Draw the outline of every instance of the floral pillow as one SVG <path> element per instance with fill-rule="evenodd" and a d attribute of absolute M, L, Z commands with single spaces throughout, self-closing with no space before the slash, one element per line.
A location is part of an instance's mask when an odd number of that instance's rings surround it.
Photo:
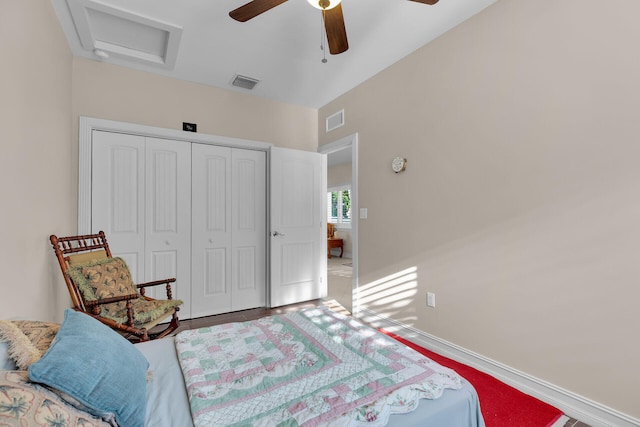
<path fill-rule="evenodd" d="M 25 370 L 33 363 L 40 359 L 42 355 L 46 352 L 56 335 L 60 326 L 59 324 L 55 323 L 39 321 L 21 320 L 7 321 L 9 320 L 0 320 L 0 341 L 6 342 L 8 347 L 8 355 L 12 359 L 19 370 Z"/>
<path fill-rule="evenodd" d="M 109 427 L 107 423 L 98 418 L 77 409 L 64 401 L 55 393 L 42 386 L 29 382 L 26 371 L 0 371 L 0 415 L 0 425 L 33 426 L 80 427 Z"/>
<path fill-rule="evenodd" d="M 125 262 L 121 258 L 116 257 L 96 260 L 85 264 L 73 265 L 69 267 L 68 274 L 77 286 L 86 301 L 94 301 L 112 297 L 124 296 L 138 293 L 137 289 L 132 280 L 130 272 Z"/>

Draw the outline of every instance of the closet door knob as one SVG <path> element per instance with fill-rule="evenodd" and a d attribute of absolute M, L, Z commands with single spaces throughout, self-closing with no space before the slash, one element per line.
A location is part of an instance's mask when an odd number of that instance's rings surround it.
<path fill-rule="evenodd" d="M 211 238 L 208 240 L 210 241 L 208 242 L 213 244 L 214 243 L 214 239 L 212 238 Z"/>
<path fill-rule="evenodd" d="M 164 241 L 165 245 L 169 246 L 170 245 L 170 241 L 168 240 L 166 240 Z"/>

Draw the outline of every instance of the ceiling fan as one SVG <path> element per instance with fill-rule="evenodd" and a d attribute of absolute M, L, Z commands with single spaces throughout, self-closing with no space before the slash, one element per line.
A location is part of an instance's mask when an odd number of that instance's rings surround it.
<path fill-rule="evenodd" d="M 321 10 L 323 14 L 323 19 L 330 53 L 334 55 L 345 52 L 348 48 L 348 44 L 341 4 L 341 0 L 306 0 L 313 6 Z M 245 22 L 287 1 L 288 0 L 253 0 L 234 10 L 229 13 L 230 17 L 240 22 Z M 410 0 L 416 2 L 431 5 L 435 4 L 440 0 Z"/>

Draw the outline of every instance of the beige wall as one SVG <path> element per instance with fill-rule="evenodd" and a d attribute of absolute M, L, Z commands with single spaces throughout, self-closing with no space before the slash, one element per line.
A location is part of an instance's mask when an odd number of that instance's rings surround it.
<path fill-rule="evenodd" d="M 351 163 L 344 163 L 327 168 L 327 187 L 329 188 L 341 185 L 347 185 L 351 184 L 352 178 L 352 168 Z"/>
<path fill-rule="evenodd" d="M 198 123 L 198 133 L 210 134 L 267 142 L 283 147 L 314 151 L 317 147 L 317 110 L 268 100 L 245 94 L 173 79 L 77 57 L 73 62 L 73 113 L 75 130 L 80 115 L 180 130 L 183 122 Z"/>
<path fill-rule="evenodd" d="M 77 232 L 78 123 L 80 115 L 181 130 L 183 121 L 198 123 L 198 132 L 268 142 L 284 147 L 315 151 L 317 147 L 317 110 L 270 101 L 239 93 L 180 81 L 84 59 L 73 58 L 49 0 L 3 1 L 0 17 L 0 43 L 3 59 L 0 75 L 2 87 L 0 102 L 0 131 L 2 147 L 0 174 L 3 207 L 1 228 L 5 246 L 0 262 L 3 279 L 0 302 L 0 318 L 25 318 L 60 321 L 64 309 L 71 304 L 48 240 L 50 234 L 67 235 Z"/>
<path fill-rule="evenodd" d="M 552 1 L 501 0 L 475 17 L 319 110 L 320 120 L 344 107 L 347 124 L 327 135 L 320 128 L 320 144 L 359 132 L 359 206 L 368 208 L 368 219 L 360 221 L 360 285 L 364 285 L 415 266 L 418 277 L 398 286 L 395 301 L 368 297 L 365 306 L 395 319 L 632 416 L 639 417 L 640 351 L 638 308 L 640 297 L 640 89 L 640 57 L 638 53 L 640 2 L 633 0 L 576 0 Z M 389 165 L 397 154 L 409 158 L 406 172 L 395 175 Z M 425 307 L 426 291 L 436 293 L 436 308 Z"/>
<path fill-rule="evenodd" d="M 46 0 L 23 1 L 1 0 L 0 5 L 0 50 L 3 59 L 0 68 L 0 184 L 2 202 L 0 228 L 3 246 L 0 267 L 2 274 L 0 306 L 0 318 L 18 318 L 51 319 L 55 313 L 61 313 L 69 299 L 65 288 L 58 288 L 52 277 L 59 276 L 48 237 L 52 232 L 74 230 L 76 207 L 71 204 L 77 190 L 72 189 L 71 120 L 71 54 L 50 2 Z"/>

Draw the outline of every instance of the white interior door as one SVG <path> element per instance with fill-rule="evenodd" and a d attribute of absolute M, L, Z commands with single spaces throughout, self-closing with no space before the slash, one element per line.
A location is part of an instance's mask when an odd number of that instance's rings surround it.
<path fill-rule="evenodd" d="M 193 144 L 192 151 L 192 266 L 192 306 L 193 318 L 230 311 L 231 303 L 230 275 L 231 269 L 231 190 L 231 148 L 200 144 Z"/>
<path fill-rule="evenodd" d="M 184 304 L 181 308 L 182 318 L 188 318 L 190 311 L 190 299 L 191 247 L 190 243 L 191 221 L 191 143 L 155 138 L 146 138 L 145 195 L 145 281 L 158 280 L 173 277 L 178 279 L 172 287 L 174 298 L 183 300 Z M 166 299 L 166 290 L 161 286 L 147 289 L 147 295 L 159 299 Z"/>
<path fill-rule="evenodd" d="M 326 270 L 326 215 L 324 203 L 326 190 L 326 157 L 317 153 L 273 147 L 270 151 L 271 160 L 270 167 L 271 190 L 270 197 L 270 306 L 274 307 L 323 297 L 327 295 Z"/>
<path fill-rule="evenodd" d="M 232 149 L 232 156 L 232 270 L 231 280 L 232 298 L 231 310 L 234 311 L 266 306 L 266 227 L 266 152 L 240 149 Z"/>
<path fill-rule="evenodd" d="M 192 229 L 192 310 L 195 317 L 266 306 L 266 152 L 200 144 L 193 144 Z"/>
<path fill-rule="evenodd" d="M 132 279 L 136 282 L 144 281 L 145 276 L 144 265 L 145 237 L 145 137 L 93 130 L 91 158 L 92 164 L 91 232 L 104 231 L 113 254 L 123 258 L 131 271 Z"/>
<path fill-rule="evenodd" d="M 181 317 L 188 318 L 190 311 L 190 196 L 190 180 L 191 144 L 183 142 L 110 132 L 94 131 L 92 141 L 92 210 L 91 226 L 92 232 L 105 231 L 113 255 L 122 257 L 128 266 L 136 283 L 175 277 L 177 281 L 172 287 L 174 298 L 184 300 Z M 146 288 L 147 296 L 166 299 L 166 291 L 164 287 Z"/>

